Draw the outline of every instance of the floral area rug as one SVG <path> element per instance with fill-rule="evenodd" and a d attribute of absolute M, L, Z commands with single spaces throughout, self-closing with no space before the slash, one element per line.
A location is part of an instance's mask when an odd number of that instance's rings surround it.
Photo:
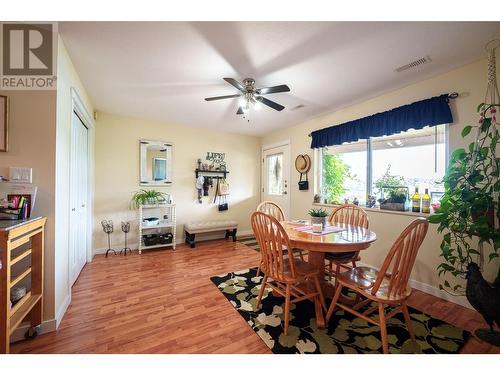
<path fill-rule="evenodd" d="M 266 288 L 260 309 L 255 308 L 262 278 L 262 274 L 256 278 L 256 269 L 252 268 L 212 277 L 211 280 L 271 350 L 275 353 L 382 353 L 382 346 L 379 328 L 343 310 L 337 310 L 329 321 L 327 329 L 318 329 L 315 322 L 314 303 L 307 300 L 291 305 L 289 331 L 287 336 L 283 335 L 284 317 L 284 298 L 272 296 L 270 288 Z M 470 336 L 469 332 L 427 315 L 413 308 L 409 309 L 418 344 L 413 343 L 406 329 L 402 312 L 387 320 L 389 348 L 391 353 L 458 353 Z"/>

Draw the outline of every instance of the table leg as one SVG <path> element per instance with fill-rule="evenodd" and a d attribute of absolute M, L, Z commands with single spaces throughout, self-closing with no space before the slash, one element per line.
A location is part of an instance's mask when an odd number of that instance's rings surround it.
<path fill-rule="evenodd" d="M 319 281 L 324 293 L 327 285 L 330 285 L 324 281 L 324 262 L 325 256 L 323 252 L 314 252 L 310 251 L 308 255 L 308 262 L 316 267 L 318 271 Z M 318 328 L 325 328 L 326 325 L 322 309 L 319 298 L 315 298 L 314 304 L 315 302 L 316 323 Z"/>

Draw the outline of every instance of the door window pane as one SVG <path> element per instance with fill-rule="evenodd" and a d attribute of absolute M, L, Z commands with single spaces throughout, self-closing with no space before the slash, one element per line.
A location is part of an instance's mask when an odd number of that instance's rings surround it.
<path fill-rule="evenodd" d="M 283 172 L 282 168 L 283 160 L 283 154 L 278 154 L 270 155 L 266 157 L 267 161 L 267 190 L 269 195 L 282 195 L 283 189 Z"/>

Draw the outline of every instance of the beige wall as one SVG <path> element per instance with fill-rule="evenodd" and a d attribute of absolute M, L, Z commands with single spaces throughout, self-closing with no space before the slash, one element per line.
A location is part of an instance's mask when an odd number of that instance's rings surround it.
<path fill-rule="evenodd" d="M 0 175 L 8 175 L 8 167 L 12 166 L 23 167 L 31 167 L 33 171 L 33 182 L 38 188 L 35 206 L 32 216 L 47 216 L 45 236 L 44 283 L 44 320 L 51 320 L 54 316 L 54 305 L 55 221 L 55 160 L 56 156 L 55 137 L 56 102 L 56 91 L 4 91 L 0 90 L 0 94 L 8 96 L 9 100 L 9 148 L 7 153 L 0 152 Z"/>
<path fill-rule="evenodd" d="M 70 180 L 71 121 L 73 108 L 72 97 L 72 90 L 77 93 L 90 116 L 92 116 L 93 108 L 91 103 L 67 52 L 62 39 L 59 36 L 58 45 L 57 115 L 56 132 L 56 177 L 55 194 L 57 198 L 55 202 L 56 219 L 55 238 L 55 256 L 54 272 L 55 278 L 55 315 L 57 324 L 59 324 L 69 303 L 71 296 L 69 281 L 69 243 L 68 238 L 69 228 L 70 196 L 69 192 Z M 89 187 L 92 188 L 93 176 L 93 129 L 89 128 L 89 153 L 92 157 L 90 165 Z"/>
<path fill-rule="evenodd" d="M 290 128 L 277 131 L 263 137 L 262 143 L 267 144 L 286 139 L 291 139 L 291 153 L 292 161 L 298 154 L 307 153 L 312 156 L 314 151 L 310 149 L 311 138 L 307 136 L 311 131 L 359 118 L 433 96 L 455 91 L 461 94 L 459 98 L 450 102 L 454 117 L 455 123 L 449 127 L 449 138 L 450 150 L 464 146 L 471 142 L 474 135 L 470 134 L 466 140 L 461 138 L 460 133 L 464 125 L 476 123 L 478 118 L 475 111 L 478 104 L 483 101 L 486 87 L 486 60 L 482 60 L 441 75 L 336 111 Z M 362 261 L 375 266 L 381 265 L 385 255 L 392 242 L 406 225 L 411 222 L 412 217 L 379 212 L 369 212 L 370 226 L 378 234 L 378 239 L 375 244 L 362 254 Z M 437 234 L 435 225 L 431 225 L 429 232 L 417 258 L 412 278 L 417 281 L 437 288 L 439 284 L 436 268 L 440 262 L 439 253 L 440 235 Z M 292 170 L 291 213 L 293 218 L 301 218 L 305 217 L 312 204 L 314 192 L 312 188 L 308 192 L 299 191 L 297 185 L 299 174 Z M 489 267 L 489 278 L 493 277 L 493 271 L 498 269 L 498 264 L 494 267 Z M 407 168 L 412 168 L 410 163 Z"/>
<path fill-rule="evenodd" d="M 130 209 L 130 201 L 134 192 L 145 187 L 139 186 L 139 139 L 146 139 L 173 142 L 173 184 L 169 187 L 151 187 L 172 194 L 177 206 L 177 227 L 178 239 L 183 237 L 182 224 L 191 220 L 218 219 L 233 219 L 239 221 L 239 231 L 250 231 L 249 217 L 259 202 L 260 170 L 260 138 L 155 122 L 104 113 L 99 113 L 96 123 L 95 158 L 94 245 L 94 249 L 102 249 L 107 246 L 106 238 L 99 223 L 102 219 L 112 219 L 115 224 L 115 231 L 112 235 L 112 245 L 118 248 L 123 245 L 123 234 L 120 230 L 119 223 L 128 219 L 132 222 L 129 243 L 133 244 L 138 242 L 136 212 Z M 226 156 L 228 176 L 231 192 L 228 211 L 221 212 L 205 197 L 202 204 L 197 203 L 194 169 L 198 158 L 204 159 L 207 151 L 224 152 Z"/>

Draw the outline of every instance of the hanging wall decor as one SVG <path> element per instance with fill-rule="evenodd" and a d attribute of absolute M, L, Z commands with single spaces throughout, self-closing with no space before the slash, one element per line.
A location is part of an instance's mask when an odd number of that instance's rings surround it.
<path fill-rule="evenodd" d="M 306 191 L 309 189 L 307 174 L 310 169 L 311 165 L 311 160 L 308 154 L 299 155 L 296 157 L 295 164 L 296 169 L 300 174 L 299 183 L 298 181 L 299 190 Z M 305 180 L 303 182 L 302 180 L 303 176 L 305 176 Z"/>

